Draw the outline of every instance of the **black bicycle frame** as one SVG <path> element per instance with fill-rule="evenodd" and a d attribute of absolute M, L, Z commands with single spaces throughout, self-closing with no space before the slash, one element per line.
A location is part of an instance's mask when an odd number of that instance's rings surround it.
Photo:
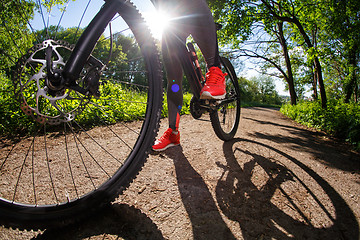
<path fill-rule="evenodd" d="M 88 60 L 98 40 L 106 28 L 108 23 L 121 8 L 125 4 L 123 0 L 105 0 L 105 3 L 97 14 L 87 27 L 80 37 L 65 66 L 62 73 L 64 83 L 63 84 L 71 88 L 74 87 L 81 92 L 81 89 L 76 85 L 76 81 L 79 77 L 84 65 Z M 201 81 L 205 79 L 202 76 L 200 67 L 196 64 L 197 58 L 194 48 L 192 44 L 188 44 L 189 50 L 183 43 L 178 41 L 178 38 L 173 40 L 179 43 L 177 47 L 180 60 L 183 69 L 186 76 L 187 77 L 193 94 L 196 99 L 200 99 L 200 93 L 202 86 Z"/>
<path fill-rule="evenodd" d="M 200 67 L 196 62 L 198 62 L 197 59 L 193 45 L 190 42 L 188 45 L 188 49 L 184 43 L 175 38 L 174 37 L 173 41 L 176 41 L 176 45 L 177 53 L 183 69 L 184 73 L 187 78 L 191 88 L 193 95 L 196 99 L 200 99 L 200 92 L 202 88 L 202 86 L 201 81 L 205 79 L 203 78 Z"/>
<path fill-rule="evenodd" d="M 62 73 L 64 80 L 66 85 L 70 87 L 76 85 L 75 80 L 78 79 L 83 67 L 88 60 L 92 51 L 95 47 L 96 43 L 104 31 L 108 23 L 115 15 L 123 3 L 121 0 L 105 0 L 105 3 L 97 14 L 88 26 L 80 37 L 66 64 Z"/>

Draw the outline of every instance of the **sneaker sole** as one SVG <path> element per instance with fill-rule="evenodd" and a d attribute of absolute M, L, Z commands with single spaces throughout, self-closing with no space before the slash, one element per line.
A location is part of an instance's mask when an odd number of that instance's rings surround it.
<path fill-rule="evenodd" d="M 224 99 L 226 95 L 226 93 L 222 95 L 214 96 L 209 93 L 210 92 L 205 91 L 201 94 L 200 99 L 215 99 L 217 100 Z"/>
<path fill-rule="evenodd" d="M 172 143 L 170 144 L 165 147 L 160 149 L 156 149 L 152 148 L 154 152 L 155 151 L 158 152 L 163 151 L 171 147 L 173 147 L 178 145 L 181 143 L 177 144 Z"/>

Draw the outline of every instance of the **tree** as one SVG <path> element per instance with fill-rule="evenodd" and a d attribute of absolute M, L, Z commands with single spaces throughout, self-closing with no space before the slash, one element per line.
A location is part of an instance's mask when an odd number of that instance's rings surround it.
<path fill-rule="evenodd" d="M 34 3 L 30 1 L 23 2 L 17 1 L 7 1 L 1 4 L 0 9 L 0 66 L 0 70 L 3 70 L 9 76 L 12 66 L 16 65 L 16 60 L 21 56 L 26 53 L 27 49 L 31 47 L 34 37 L 33 35 L 29 34 L 30 33 L 27 26 L 28 21 L 33 15 L 34 7 Z"/>
<path fill-rule="evenodd" d="M 216 1 L 211 4 L 216 15 L 220 20 L 225 22 L 225 40 L 230 38 L 234 48 L 238 48 L 240 39 L 245 40 L 257 29 L 262 28 L 261 31 L 266 32 L 270 39 L 268 40 L 263 40 L 259 38 L 255 42 L 251 50 L 247 49 L 239 50 L 241 56 L 245 56 L 262 59 L 268 63 L 266 69 L 271 66 L 276 68 L 280 74 L 275 76 L 284 79 L 287 83 L 292 104 L 296 104 L 297 99 L 294 82 L 294 78 L 291 63 L 291 58 L 289 53 L 288 44 L 284 32 L 284 22 L 276 19 L 269 15 L 265 8 L 256 2 L 228 1 Z M 279 58 L 279 54 L 276 45 L 280 45 L 284 61 Z M 234 32 L 234 26 L 241 27 Z M 264 49 L 263 51 L 259 53 L 259 49 Z M 268 46 L 261 47 L 266 44 Z"/>
<path fill-rule="evenodd" d="M 320 90 L 322 106 L 324 108 L 326 108 L 327 101 L 325 87 L 323 80 L 322 73 L 322 68 L 320 62 L 313 44 L 308 34 L 305 29 L 304 24 L 301 22 L 306 20 L 300 17 L 303 15 L 298 15 L 302 6 L 304 6 L 304 1 L 299 1 L 302 2 L 299 6 L 295 5 L 300 3 L 296 1 L 288 1 L 260 0 L 265 7 L 269 14 L 278 20 L 288 22 L 294 24 L 301 35 L 302 39 L 305 43 L 307 47 L 310 56 L 314 62 L 315 72 L 316 72 Z"/>
<path fill-rule="evenodd" d="M 239 81 L 241 101 L 246 104 L 247 103 L 253 103 L 274 104 L 278 105 L 281 104 L 281 99 L 276 91 L 275 86 L 271 77 L 263 75 L 259 75 L 261 76 L 251 78 L 250 80 L 246 79 L 247 78 L 240 77 L 238 81 Z"/>
<path fill-rule="evenodd" d="M 288 84 L 290 94 L 291 102 L 292 105 L 296 105 L 296 100 L 297 98 L 295 90 L 294 80 L 293 73 L 291 65 L 291 62 L 288 50 L 287 42 L 284 36 L 283 27 L 284 23 L 280 21 L 277 24 L 278 29 L 277 36 L 282 47 L 286 65 L 287 70 L 287 74 L 285 75 L 284 76 Z"/>
<path fill-rule="evenodd" d="M 332 53 L 340 53 L 338 58 L 332 57 L 332 59 L 337 59 L 332 63 L 337 65 L 339 72 L 343 76 L 342 80 L 345 93 L 345 102 L 349 102 L 353 94 L 355 102 L 359 96 L 358 89 L 359 69 L 360 47 L 360 20 L 359 16 L 360 12 L 360 3 L 356 0 L 324 0 L 327 6 L 321 13 L 323 14 L 325 21 L 324 26 L 325 30 L 321 36 L 327 42 L 333 43 L 331 47 Z M 341 58 L 343 58 L 343 62 Z"/>

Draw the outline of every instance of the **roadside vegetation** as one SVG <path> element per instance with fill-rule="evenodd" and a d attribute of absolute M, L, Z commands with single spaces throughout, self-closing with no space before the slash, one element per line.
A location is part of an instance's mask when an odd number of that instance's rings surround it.
<path fill-rule="evenodd" d="M 360 20 L 358 16 L 360 11 L 360 6 L 356 0 L 339 1 L 335 0 L 305 0 L 301 1 L 291 0 L 241 0 L 237 1 L 227 0 L 210 0 L 210 5 L 217 21 L 224 25 L 220 35 L 220 42 L 228 48 L 232 49 L 231 56 L 240 62 L 251 61 L 262 74 L 283 80 L 291 99 L 288 104 L 282 106 L 281 112 L 304 125 L 322 130 L 332 135 L 346 140 L 359 149 L 360 127 L 360 115 L 359 111 L 360 93 L 360 62 Z"/>
<path fill-rule="evenodd" d="M 304 101 L 295 105 L 287 104 L 282 106 L 280 110 L 283 114 L 296 121 L 306 126 L 320 130 L 338 138 L 343 139 L 353 145 L 355 149 L 360 150 L 360 108 L 359 104 L 353 103 L 345 103 L 342 101 L 333 101 L 329 102 L 326 109 L 322 108 L 320 101 Z"/>
<path fill-rule="evenodd" d="M 360 6 L 356 0 L 341 1 L 333 0 L 306 0 L 302 1 L 288 0 L 237 0 L 208 0 L 217 22 L 222 24 L 223 28 L 219 31 L 220 53 L 230 58 L 239 73 L 247 61 L 251 61 L 259 73 L 257 77 L 238 76 L 241 89 L 242 106 L 265 106 L 281 108 L 281 112 L 293 119 L 307 126 L 316 128 L 347 141 L 359 149 L 360 123 L 359 103 L 360 99 L 360 62 L 360 21 L 358 17 Z M 20 57 L 19 53 L 24 52 L 33 45 L 35 34 L 39 39 L 46 36 L 40 31 L 33 35 L 27 34 L 28 39 L 21 36 L 30 30 L 28 22 L 38 10 L 36 6 L 41 1 L 27 0 L 21 2 L 10 1 L 3 5 L 0 14 L 0 51 L 0 134 L 4 135 L 27 131 L 32 128 L 32 121 L 21 112 L 14 94 L 11 78 L 14 69 L 15 61 L 9 61 L 9 55 L 15 59 Z M 139 50 L 133 47 L 133 39 L 126 37 L 114 38 L 113 59 L 108 67 L 115 70 L 122 69 L 128 72 L 135 72 L 142 64 L 127 65 L 121 64 L 125 58 L 130 59 L 139 54 Z M 49 35 L 54 30 L 71 44 L 76 34 L 81 34 L 82 28 L 78 32 L 75 28 L 59 29 L 54 26 L 49 28 Z M 108 121 L 131 120 L 139 116 L 135 113 L 143 111 L 135 106 L 122 105 L 111 107 L 115 109 L 134 107 L 132 117 L 120 115 L 111 116 Z M 191 96 L 188 82 L 184 79 L 183 89 L 184 93 L 184 105 L 180 113 L 188 115 Z M 141 92 L 134 89 L 127 89 L 119 83 L 117 92 L 129 98 L 143 98 Z M 89 111 L 84 111 L 79 119 L 91 126 L 99 124 L 96 120 L 96 114 Z M 278 95 L 275 89 L 275 78 L 283 81 L 290 96 L 288 99 Z M 108 50 L 110 41 L 103 41 L 96 51 Z M 140 84 L 144 79 L 144 75 L 132 76 L 133 81 Z M 45 1 L 41 4 L 51 10 L 52 1 Z M 164 99 L 163 116 L 167 116 L 166 95 Z M 112 78 L 123 78 L 124 76 L 113 75 Z M 20 4 L 23 11 L 19 14 Z M 20 36 L 13 39 L 9 36 Z M 12 35 L 7 34 L 11 29 Z"/>

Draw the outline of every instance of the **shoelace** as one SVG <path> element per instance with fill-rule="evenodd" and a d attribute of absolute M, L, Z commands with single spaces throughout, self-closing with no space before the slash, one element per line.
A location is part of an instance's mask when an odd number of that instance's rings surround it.
<path fill-rule="evenodd" d="M 169 131 L 165 131 L 163 135 L 161 136 L 159 140 L 160 142 L 164 140 L 164 139 L 168 139 L 169 138 L 171 133 L 173 132 Z"/>
<path fill-rule="evenodd" d="M 223 79 L 223 77 L 227 76 L 227 73 L 223 73 L 211 71 L 209 71 L 206 75 L 206 83 L 209 84 L 216 84 Z M 211 78 L 210 76 L 211 74 Z"/>

